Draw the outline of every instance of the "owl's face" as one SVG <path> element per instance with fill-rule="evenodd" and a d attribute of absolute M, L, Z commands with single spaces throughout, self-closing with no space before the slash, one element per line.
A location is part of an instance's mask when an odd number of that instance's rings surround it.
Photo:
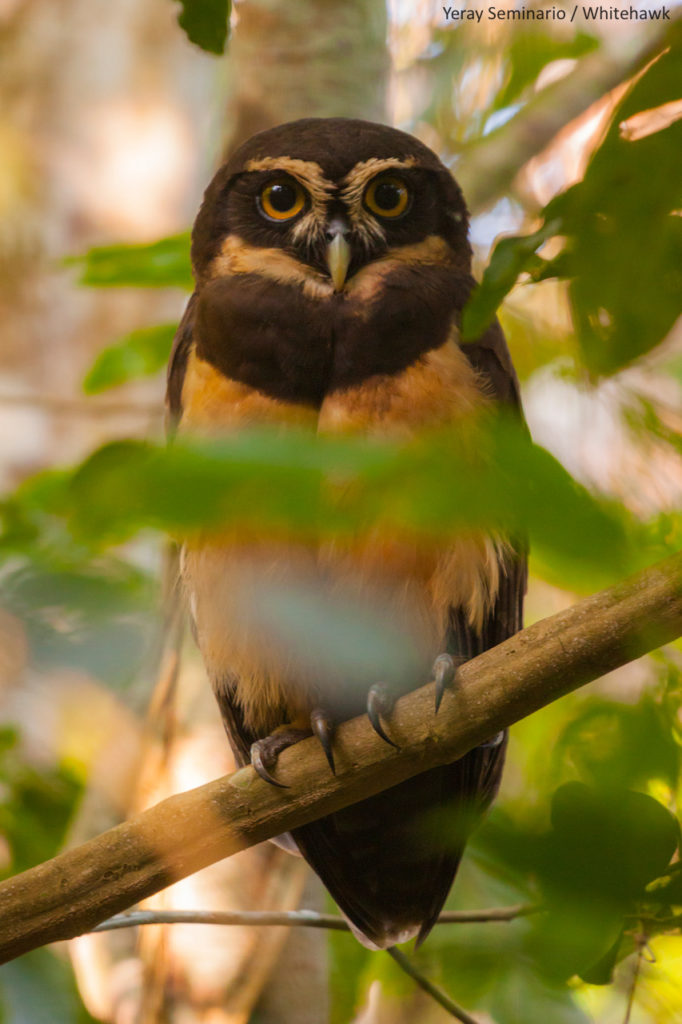
<path fill-rule="evenodd" d="M 192 254 L 199 295 L 199 336 L 204 355 L 231 376 L 248 373 L 247 383 L 281 397 L 294 395 L 316 403 L 331 387 L 403 365 L 440 341 L 455 311 L 461 307 L 471 286 L 466 207 L 457 184 L 435 154 L 413 137 L 382 125 L 345 119 L 305 119 L 258 134 L 241 147 L 211 181 L 194 228 Z"/>
<path fill-rule="evenodd" d="M 442 230 L 443 208 L 438 201 L 438 185 L 433 172 L 417 166 L 413 158 L 370 158 L 358 161 L 346 172 L 335 178 L 318 162 L 282 156 L 250 160 L 246 170 L 234 178 L 228 193 L 226 215 L 231 229 L 247 242 L 258 247 L 283 249 L 300 262 L 329 277 L 335 291 L 340 292 L 359 269 L 386 253 L 392 247 L 417 242 Z"/>

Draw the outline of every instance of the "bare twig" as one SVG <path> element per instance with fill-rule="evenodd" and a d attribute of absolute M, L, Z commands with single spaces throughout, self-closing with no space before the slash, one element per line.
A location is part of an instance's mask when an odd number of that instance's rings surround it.
<path fill-rule="evenodd" d="M 310 910 L 303 909 L 295 911 L 282 912 L 244 911 L 225 911 L 215 912 L 184 910 L 162 911 L 132 911 L 109 918 L 93 928 L 93 932 L 108 931 L 137 926 L 161 924 L 180 924 L 271 926 L 304 927 L 350 931 L 347 921 L 339 915 L 323 914 Z M 507 907 L 465 911 L 443 912 L 435 924 L 474 923 L 509 921 L 538 912 L 542 908 L 534 905 L 516 905 Z"/>
<path fill-rule="evenodd" d="M 542 906 L 534 904 L 519 904 L 506 907 L 492 908 L 486 908 L 470 911 L 445 911 L 441 913 L 437 921 L 438 924 L 465 923 L 501 922 L 514 920 L 518 918 L 532 915 L 541 911 Z"/>
<path fill-rule="evenodd" d="M 133 911 L 113 917 L 96 926 L 92 931 L 96 932 L 114 930 L 141 925 L 174 924 L 269 926 L 308 927 L 344 931 L 349 929 L 346 921 L 340 915 L 324 914 L 309 910 L 273 912 L 263 911 L 226 911 L 216 912 L 175 910 L 177 911 Z"/>
<path fill-rule="evenodd" d="M 409 975 L 415 982 L 456 1019 L 465 1024 L 478 1024 L 477 1020 L 456 1003 L 441 989 L 428 980 L 412 963 L 402 952 L 395 947 L 387 949 L 389 954 L 405 973 Z"/>
<path fill-rule="evenodd" d="M 267 784 L 249 767 L 186 793 L 178 794 L 98 837 L 0 885 L 0 960 L 8 960 L 45 943 L 78 935 L 151 894 L 217 860 L 361 800 L 437 765 L 451 763 L 476 745 L 555 699 L 682 634 L 682 554 L 677 555 L 530 627 L 460 667 L 456 686 L 446 693 L 437 716 L 434 711 L 435 688 L 433 682 L 399 699 L 391 716 L 391 733 L 402 749 L 390 748 L 379 738 L 365 716 L 340 724 L 335 737 L 336 775 L 330 774 L 323 750 L 313 738 L 284 751 L 277 764 L 278 777 L 290 788 L 281 790 Z"/>
<path fill-rule="evenodd" d="M 629 1024 L 633 1007 L 636 990 L 640 972 L 643 955 L 643 950 L 646 943 L 646 936 L 639 936 L 637 943 L 636 958 L 633 970 L 628 996 L 625 1015 L 623 1024 Z"/>

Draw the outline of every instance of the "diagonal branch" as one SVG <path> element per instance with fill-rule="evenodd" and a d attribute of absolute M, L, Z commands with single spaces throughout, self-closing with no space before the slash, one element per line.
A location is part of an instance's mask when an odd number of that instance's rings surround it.
<path fill-rule="evenodd" d="M 402 748 L 398 751 L 381 741 L 364 716 L 340 725 L 335 740 L 337 775 L 332 777 L 319 744 L 311 738 L 283 752 L 278 762 L 278 777 L 290 787 L 278 791 L 258 778 L 250 768 L 173 797 L 96 838 L 0 885 L 0 963 L 49 942 L 73 937 L 93 928 L 97 923 L 210 863 L 381 791 L 431 767 L 450 762 L 481 742 L 560 696 L 682 635 L 682 554 L 678 554 L 616 586 L 579 602 L 572 608 L 534 624 L 502 644 L 461 667 L 455 689 L 446 694 L 437 717 L 434 713 L 434 684 L 430 684 L 398 700 L 391 721 L 391 733 Z"/>
<path fill-rule="evenodd" d="M 466 196 L 469 207 L 474 213 L 480 212 L 509 190 L 509 184 L 530 159 L 542 152 L 564 127 L 582 114 L 594 103 L 620 85 L 625 83 L 663 50 L 666 44 L 666 31 L 654 30 L 638 33 L 625 46 L 620 43 L 583 58 L 570 74 L 542 90 L 528 102 L 523 110 L 506 125 L 484 137 L 463 154 L 456 171 L 457 179 Z"/>
<path fill-rule="evenodd" d="M 405 954 L 396 947 L 391 947 L 386 951 L 407 975 L 411 978 L 454 1018 L 465 1024 L 478 1024 L 477 1020 L 469 1015 L 467 1011 L 456 1003 L 441 989 L 428 980 L 415 966 Z"/>

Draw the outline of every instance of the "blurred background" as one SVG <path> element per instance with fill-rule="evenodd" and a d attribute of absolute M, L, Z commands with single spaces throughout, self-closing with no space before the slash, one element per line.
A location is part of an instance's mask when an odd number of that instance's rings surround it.
<path fill-rule="evenodd" d="M 230 756 L 201 666 L 178 613 L 163 600 L 164 538 L 145 521 L 124 536 L 86 537 L 70 529 L 62 486 L 78 464 L 111 440 L 163 438 L 163 367 L 191 286 L 187 234 L 206 184 L 225 153 L 257 130 L 302 115 L 343 115 L 383 121 L 416 134 L 450 165 L 469 201 L 478 278 L 491 266 L 470 315 L 485 320 L 498 306 L 522 385 L 526 414 L 535 442 L 549 451 L 627 538 L 628 557 L 600 560 L 598 534 L 582 546 L 536 545 L 526 615 L 527 624 L 680 546 L 682 482 L 682 176 L 682 54 L 676 3 L 666 5 L 672 20 L 591 18 L 571 4 L 524 5 L 545 19 L 512 20 L 513 3 L 452 8 L 424 0 L 241 0 L 233 5 L 227 50 L 221 54 L 226 13 L 218 2 L 155 0 L 0 0 L 0 302 L 0 486 L 3 491 L 0 582 L 0 872 L 13 875 L 164 797 L 230 770 Z M 675 867 L 668 875 L 670 815 L 677 811 L 682 723 L 679 645 L 672 644 L 516 725 L 500 800 L 468 851 L 448 906 L 464 909 L 543 902 L 550 912 L 503 923 L 439 926 L 414 961 L 482 1023 L 653 1024 L 682 1020 L 682 944 L 675 917 L 682 893 Z M 88 1021 L 201 1024 L 380 1024 L 451 1019 L 383 954 L 366 952 L 348 934 L 293 930 L 172 925 L 87 937 L 24 957 L 0 969 L 0 1020 L 9 1024 Z M 200 873 L 148 902 L 152 907 L 193 909 L 323 909 L 327 899 L 302 863 L 261 847 Z M 549 501 L 554 534 L 571 530 Z M 451 18 L 451 11 L 483 11 L 481 21 Z M 653 1 L 633 5 L 641 13 L 663 10 Z"/>

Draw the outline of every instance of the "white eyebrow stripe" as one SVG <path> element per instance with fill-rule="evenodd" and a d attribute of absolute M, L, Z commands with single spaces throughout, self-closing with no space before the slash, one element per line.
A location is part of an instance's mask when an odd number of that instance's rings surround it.
<path fill-rule="evenodd" d="M 285 156 L 269 157 L 250 160 L 245 166 L 245 170 L 249 172 L 266 171 L 280 171 L 296 178 L 308 191 L 311 197 L 315 202 L 326 203 L 336 188 L 335 184 L 326 178 L 319 164 L 313 161 L 306 161 Z"/>
<path fill-rule="evenodd" d="M 345 177 L 341 195 L 342 199 L 350 206 L 355 205 L 361 200 L 367 185 L 372 179 L 381 173 L 390 170 L 410 169 L 417 164 L 417 160 L 412 157 L 403 159 L 397 158 L 373 158 L 357 163 Z"/>

